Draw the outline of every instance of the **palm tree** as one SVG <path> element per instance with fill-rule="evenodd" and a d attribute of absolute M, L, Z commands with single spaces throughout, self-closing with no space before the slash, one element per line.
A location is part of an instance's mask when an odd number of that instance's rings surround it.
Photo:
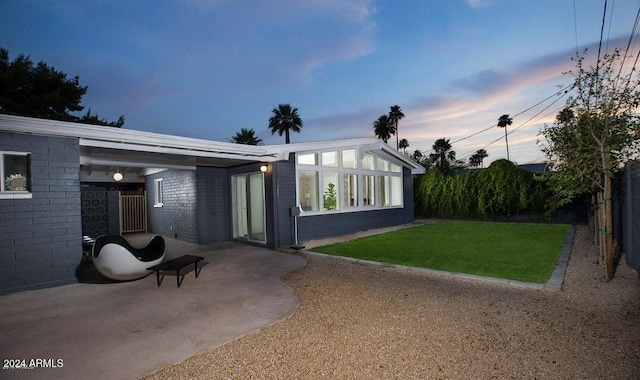
<path fill-rule="evenodd" d="M 452 148 L 449 139 L 443 138 L 436 140 L 432 147 L 434 152 L 429 155 L 430 160 L 433 162 L 435 167 L 439 169 L 444 173 L 449 174 L 453 173 L 457 165 L 456 156 L 456 152 L 450 149 Z"/>
<path fill-rule="evenodd" d="M 397 135 L 396 136 L 397 144 L 397 150 L 401 149 L 400 148 L 400 145 L 398 139 L 398 122 L 405 116 L 402 112 L 400 106 L 396 105 L 390 107 L 389 118 L 390 123 L 394 125 L 394 130 L 393 134 Z"/>
<path fill-rule="evenodd" d="M 474 154 L 469 157 L 469 166 L 473 168 L 476 168 L 480 166 L 480 161 L 479 157 L 475 154 Z"/>
<path fill-rule="evenodd" d="M 429 168 L 430 164 L 428 157 L 424 156 L 422 152 L 419 150 L 415 150 L 411 156 L 412 159 L 417 163 L 425 167 L 425 168 Z"/>
<path fill-rule="evenodd" d="M 374 132 L 377 138 L 381 139 L 383 142 L 387 143 L 389 139 L 394 132 L 393 125 L 390 123 L 388 115 L 381 115 L 373 124 Z"/>
<path fill-rule="evenodd" d="M 403 152 L 406 156 L 406 148 L 408 148 L 410 146 L 408 140 L 403 138 L 399 142 L 399 148 L 402 149 L 403 149 Z"/>
<path fill-rule="evenodd" d="M 231 139 L 233 143 L 249 145 L 262 145 L 262 140 L 255 135 L 255 131 L 252 129 L 241 128 L 241 131 L 236 133 Z"/>
<path fill-rule="evenodd" d="M 508 162 L 510 160 L 509 155 L 509 151 L 507 134 L 507 126 L 512 124 L 512 118 L 510 118 L 508 114 L 504 114 L 498 120 L 498 124 L 496 125 L 500 128 L 504 128 L 505 130 L 505 139 L 507 151 L 507 158 Z"/>
<path fill-rule="evenodd" d="M 281 137 L 284 132 L 285 136 L 286 145 L 290 143 L 290 130 L 299 133 L 303 125 L 303 121 L 298 114 L 298 109 L 291 106 L 291 104 L 280 104 L 277 108 L 273 108 L 272 115 L 269 120 L 269 127 L 271 130 L 272 134 L 278 133 Z"/>
<path fill-rule="evenodd" d="M 483 162 L 484 158 L 488 157 L 488 155 L 485 149 L 478 149 L 471 157 L 470 155 L 469 162 L 470 166 L 474 167 L 475 168 L 482 166 L 483 168 Z"/>

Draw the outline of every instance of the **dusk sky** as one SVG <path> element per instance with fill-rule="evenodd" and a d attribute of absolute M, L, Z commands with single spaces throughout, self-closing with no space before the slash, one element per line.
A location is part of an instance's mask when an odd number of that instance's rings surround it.
<path fill-rule="evenodd" d="M 520 164 L 543 161 L 543 155 L 536 143 L 541 126 L 552 121 L 566 101 L 554 97 L 525 113 L 521 113 L 574 81 L 562 73 L 575 67 L 570 58 L 587 47 L 591 57 L 597 55 L 605 0 L 441 0 L 437 1 L 345 0 L 267 0 L 263 1 L 217 0 L 90 1 L 2 0 L 0 4 L 0 46 L 9 50 L 11 61 L 19 54 L 29 55 L 34 62 L 43 61 L 71 77 L 78 75 L 89 90 L 81 103 L 103 118 L 114 120 L 124 113 L 125 128 L 228 142 L 240 128 L 253 128 L 265 144 L 284 144 L 284 136 L 272 135 L 267 126 L 272 109 L 282 102 L 296 106 L 304 123 L 301 134 L 292 133 L 292 142 L 374 136 L 372 123 L 393 105 L 400 105 L 406 117 L 399 122 L 399 137 L 409 140 L 409 151 L 420 150 L 427 154 L 436 138 L 449 138 L 459 158 L 466 160 L 476 149 L 485 148 L 490 155 L 485 164 L 506 156 L 504 129 L 492 128 L 503 113 L 514 117 L 509 136 L 510 158 Z M 608 3 L 602 52 L 626 47 L 640 4 L 640 0 L 615 0 Z M 471 138 L 456 141 L 486 129 Z"/>

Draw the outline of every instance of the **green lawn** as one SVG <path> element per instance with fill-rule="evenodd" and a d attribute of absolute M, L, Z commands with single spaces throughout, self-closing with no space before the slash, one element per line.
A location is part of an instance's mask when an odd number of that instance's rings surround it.
<path fill-rule="evenodd" d="M 441 221 L 439 222 L 337 244 L 314 248 L 310 251 L 374 261 L 427 268 L 536 283 L 547 283 L 554 269 L 570 226 L 558 224 L 524 224 L 454 221 Z"/>

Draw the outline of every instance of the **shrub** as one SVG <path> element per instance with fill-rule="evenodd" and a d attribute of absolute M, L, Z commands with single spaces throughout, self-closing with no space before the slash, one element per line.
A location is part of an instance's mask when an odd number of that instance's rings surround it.
<path fill-rule="evenodd" d="M 416 180 L 416 214 L 422 216 L 443 217 L 480 218 L 490 219 L 500 216 L 511 216 L 521 214 L 543 214 L 545 202 L 550 193 L 545 182 L 536 180 L 535 175 L 519 168 L 511 162 L 506 160 L 496 160 L 488 168 L 459 175 L 446 175 L 434 168 L 429 169 L 427 173 Z"/>

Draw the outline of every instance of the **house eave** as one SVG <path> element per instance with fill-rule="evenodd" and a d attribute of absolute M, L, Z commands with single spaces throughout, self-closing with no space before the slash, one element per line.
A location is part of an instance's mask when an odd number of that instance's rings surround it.
<path fill-rule="evenodd" d="M 0 129 L 10 132 L 59 137 L 77 137 L 81 146 L 95 147 L 158 153 L 167 153 L 193 156 L 242 159 L 249 161 L 260 161 L 271 162 L 277 160 L 277 155 L 270 153 L 263 147 L 221 142 L 142 131 L 51 120 L 0 114 Z"/>

